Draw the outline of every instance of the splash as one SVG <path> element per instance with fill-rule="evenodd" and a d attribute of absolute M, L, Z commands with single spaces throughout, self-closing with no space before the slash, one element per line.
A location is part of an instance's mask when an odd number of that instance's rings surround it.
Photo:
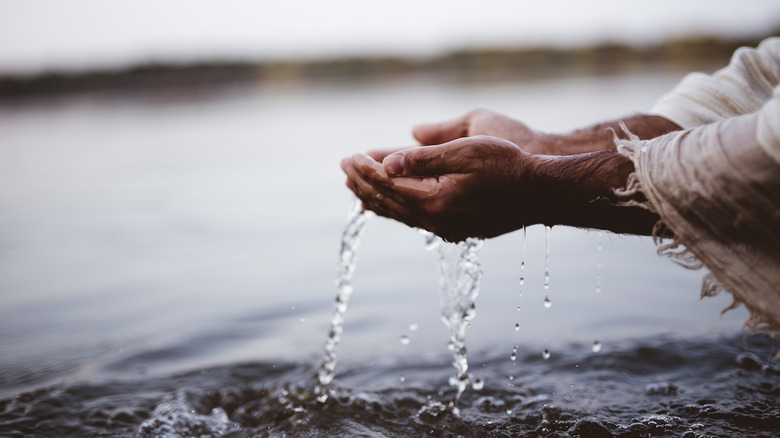
<path fill-rule="evenodd" d="M 340 262 L 338 266 L 338 277 L 336 283 L 338 290 L 328 338 L 325 344 L 323 361 L 319 368 L 317 376 L 319 384 L 316 389 L 318 401 L 325 403 L 329 395 L 331 383 L 334 377 L 337 358 L 338 347 L 342 337 L 344 317 L 349 299 L 353 291 L 352 279 L 355 271 L 356 253 L 364 229 L 365 221 L 374 214 L 364 210 L 360 202 L 356 200 L 353 204 L 348 217 L 348 222 L 342 234 L 340 253 Z"/>

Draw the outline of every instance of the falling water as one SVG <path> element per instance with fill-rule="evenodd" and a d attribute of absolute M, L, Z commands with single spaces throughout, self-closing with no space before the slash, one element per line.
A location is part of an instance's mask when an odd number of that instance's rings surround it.
<path fill-rule="evenodd" d="M 598 231 L 596 235 L 599 240 L 597 245 L 598 257 L 596 263 L 596 272 L 597 270 L 595 292 L 600 293 L 602 289 L 602 279 L 601 270 L 602 266 L 601 257 L 601 253 L 603 249 L 603 245 L 600 240 L 604 234 Z"/>
<path fill-rule="evenodd" d="M 338 266 L 338 277 L 336 283 L 338 290 L 331 322 L 331 326 L 324 350 L 323 361 L 319 368 L 317 377 L 319 384 L 317 390 L 319 402 L 325 402 L 329 396 L 331 383 L 335 374 L 338 346 L 342 337 L 344 317 L 348 302 L 353 290 L 352 280 L 355 268 L 356 253 L 366 220 L 373 214 L 363 210 L 360 201 L 355 201 L 349 213 L 347 225 L 342 235 L 340 254 L 340 262 Z"/>
<path fill-rule="evenodd" d="M 551 230 L 551 226 L 545 226 L 546 232 L 546 243 L 545 262 L 544 285 L 544 290 L 549 289 L 550 285 L 550 250 Z"/>
<path fill-rule="evenodd" d="M 480 389 L 484 383 L 481 379 L 475 378 L 468 372 L 467 350 L 465 343 L 465 332 L 470 322 L 476 316 L 475 301 L 478 294 L 482 270 L 478 257 L 478 251 L 482 244 L 482 240 L 469 238 L 465 241 L 456 244 L 440 241 L 438 246 L 439 252 L 440 295 L 442 304 L 442 319 L 444 323 L 450 330 L 450 340 L 447 346 L 454 354 L 453 365 L 455 369 L 455 373 L 449 380 L 450 385 L 455 386 L 458 391 L 451 405 L 453 413 L 460 414 L 457 406 L 460 396 L 470 381 L 474 389 Z M 430 240 L 426 240 L 427 247 L 431 248 Z"/>
<path fill-rule="evenodd" d="M 527 236 L 526 232 L 526 228 L 524 225 L 522 228 L 522 248 L 521 257 L 520 270 L 519 285 L 524 285 L 525 279 L 524 275 L 525 265 L 525 258 L 526 240 Z"/>

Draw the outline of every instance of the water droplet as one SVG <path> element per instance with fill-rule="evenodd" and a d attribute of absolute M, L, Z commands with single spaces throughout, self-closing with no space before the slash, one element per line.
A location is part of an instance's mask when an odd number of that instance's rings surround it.
<path fill-rule="evenodd" d="M 472 381 L 472 388 L 477 391 L 483 389 L 484 385 L 484 380 L 480 378 L 477 378 Z"/>
<path fill-rule="evenodd" d="M 403 334 L 405 335 L 401 335 L 400 339 L 400 343 L 403 345 L 407 345 L 410 343 L 410 339 L 407 335 Z"/>
<path fill-rule="evenodd" d="M 439 237 L 432 233 L 426 230 L 422 229 L 418 229 L 418 232 L 424 237 L 425 241 L 425 249 L 428 251 L 432 251 L 438 248 L 442 241 Z"/>
<path fill-rule="evenodd" d="M 598 352 L 601 350 L 602 346 L 601 342 L 597 340 L 593 343 L 592 347 L 592 351 L 594 352 Z"/>
<path fill-rule="evenodd" d="M 519 285 L 524 285 L 524 282 L 525 280 L 523 276 L 520 276 L 518 282 L 519 280 Z"/>
<path fill-rule="evenodd" d="M 418 324 L 414 323 L 410 323 L 408 328 L 409 328 L 410 331 L 415 331 L 419 328 Z"/>
<path fill-rule="evenodd" d="M 300 318 L 300 322 L 305 323 L 306 321 L 306 319 L 304 318 Z"/>
<path fill-rule="evenodd" d="M 399 379 L 401 383 L 405 382 L 406 379 L 404 375 L 402 375 L 404 374 L 400 375 L 400 379 Z"/>
<path fill-rule="evenodd" d="M 517 333 L 520 329 L 520 325 L 521 324 L 517 323 L 515 325 L 515 330 Z"/>
<path fill-rule="evenodd" d="M 542 354 L 543 359 L 547 360 L 548 359 L 550 358 L 550 351 L 547 349 L 545 349 Z"/>
<path fill-rule="evenodd" d="M 546 296 L 543 302 L 545 308 L 550 308 L 552 304 L 549 298 L 549 297 Z"/>
<path fill-rule="evenodd" d="M 520 311 L 521 310 L 521 306 L 518 305 L 517 307 L 517 311 Z M 519 326 L 517 328 L 519 331 Z"/>
<path fill-rule="evenodd" d="M 321 394 L 317 397 L 317 401 L 321 403 L 325 403 L 325 402 L 328 398 L 328 393 L 324 393 L 322 394 Z"/>
<path fill-rule="evenodd" d="M 507 409 L 506 411 L 507 415 L 512 415 L 513 411 L 512 409 Z"/>
<path fill-rule="evenodd" d="M 515 346 L 514 348 L 513 346 L 512 354 L 511 352 L 510 359 L 513 361 L 515 361 L 517 357 L 517 346 Z"/>
<path fill-rule="evenodd" d="M 510 375 L 508 377 L 510 381 L 514 379 L 514 376 Z"/>

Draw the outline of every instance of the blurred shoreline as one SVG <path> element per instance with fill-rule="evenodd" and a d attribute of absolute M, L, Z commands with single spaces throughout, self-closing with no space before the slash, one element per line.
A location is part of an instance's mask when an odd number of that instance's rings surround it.
<path fill-rule="evenodd" d="M 317 60 L 246 62 L 147 63 L 128 68 L 87 71 L 72 73 L 50 72 L 25 76 L 0 76 L 0 100 L 7 101 L 38 97 L 101 92 L 139 93 L 152 92 L 198 93 L 239 85 L 264 84 L 286 84 L 315 81 L 350 83 L 389 80 L 418 75 L 434 75 L 442 80 L 469 81 L 535 80 L 555 77 L 628 74 L 637 72 L 672 71 L 711 71 L 726 65 L 734 51 L 741 46 L 755 46 L 765 37 L 730 39 L 703 36 L 671 40 L 656 45 L 634 46 L 613 43 L 577 48 L 526 47 L 514 49 L 488 49 L 459 51 L 424 59 L 397 57 L 351 57 Z"/>

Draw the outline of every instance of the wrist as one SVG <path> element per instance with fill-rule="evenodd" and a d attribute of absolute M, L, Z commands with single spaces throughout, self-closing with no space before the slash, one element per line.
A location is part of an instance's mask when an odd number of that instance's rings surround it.
<path fill-rule="evenodd" d="M 622 233 L 649 234 L 658 219 L 656 215 L 642 208 L 621 206 L 617 205 L 619 199 L 615 193 L 616 189 L 625 187 L 630 175 L 634 170 L 632 161 L 613 150 L 608 150 L 568 156 L 541 156 L 537 158 L 534 169 L 535 174 L 536 200 L 535 209 L 540 213 L 535 222 L 547 225 L 565 225 L 583 228 L 593 228 L 604 229 Z"/>

